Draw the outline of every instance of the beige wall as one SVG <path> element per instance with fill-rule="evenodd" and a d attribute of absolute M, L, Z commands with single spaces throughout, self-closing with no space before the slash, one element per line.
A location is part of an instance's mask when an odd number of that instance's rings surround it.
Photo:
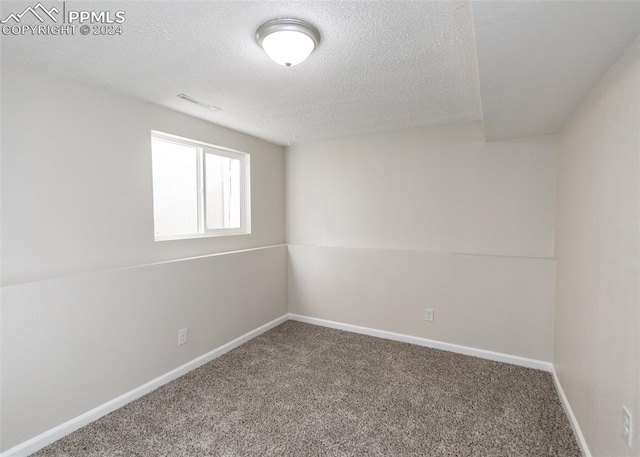
<path fill-rule="evenodd" d="M 116 94 L 98 87 L 51 76 L 3 59 L 2 72 L 2 234 L 3 238 L 2 279 L 4 285 L 104 269 L 284 243 L 284 152 L 282 147 L 163 108 Z M 252 235 L 160 242 L 154 242 L 150 131 L 157 130 L 251 153 L 252 217 Z"/>
<path fill-rule="evenodd" d="M 0 453 L 145 383 L 286 313 L 287 309 L 286 247 L 278 244 L 284 243 L 284 148 L 100 88 L 60 78 L 2 60 L 2 204 L 1 403 Z M 150 132 L 154 129 L 240 150 L 251 153 L 252 235 L 154 243 L 153 225 Z M 177 347 L 177 331 L 189 328 L 188 345 Z M 235 253 L 229 251 L 273 245 L 280 246 Z"/>
<path fill-rule="evenodd" d="M 640 456 L 640 336 L 640 211 L 640 41 L 636 41 L 591 93 L 574 114 L 562 131 L 558 179 L 556 250 L 557 262 L 554 361 L 559 377 L 591 451 L 594 456 Z M 624 404 L 633 411 L 636 423 L 633 450 L 626 447 L 622 437 L 622 408 Z"/>
<path fill-rule="evenodd" d="M 292 146 L 286 152 L 287 239 L 289 245 L 289 310 L 296 313 L 547 361 L 552 358 L 553 290 L 553 243 L 556 153 L 555 137 L 541 137 L 485 143 L 480 124 L 427 128 Z M 435 323 L 426 323 L 422 317 L 426 307 L 436 309 Z"/>

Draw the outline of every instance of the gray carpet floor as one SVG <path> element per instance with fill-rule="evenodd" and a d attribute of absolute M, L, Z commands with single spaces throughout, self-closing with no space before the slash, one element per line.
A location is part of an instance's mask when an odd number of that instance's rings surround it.
<path fill-rule="evenodd" d="M 419 456 L 581 456 L 580 451 L 563 410 L 549 373 L 472 357 L 289 321 L 232 351 L 81 429 L 34 454 L 38 456 Z"/>

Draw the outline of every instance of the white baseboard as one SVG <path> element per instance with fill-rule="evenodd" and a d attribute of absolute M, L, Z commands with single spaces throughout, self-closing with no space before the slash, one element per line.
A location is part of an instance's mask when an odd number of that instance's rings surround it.
<path fill-rule="evenodd" d="M 490 351 L 449 343 L 414 336 L 338 322 L 295 314 L 289 313 L 289 319 L 297 321 L 371 336 L 428 347 L 491 360 L 537 369 L 549 372 L 552 372 L 552 363 L 513 355 Z"/>
<path fill-rule="evenodd" d="M 175 369 L 89 411 L 3 452 L 0 457 L 25 457 L 82 427 L 104 416 L 109 413 L 179 377 L 194 369 L 199 367 L 288 320 L 288 315 L 286 314 L 255 329 Z"/>
<path fill-rule="evenodd" d="M 561 402 L 571 425 L 577 441 L 582 451 L 584 457 L 593 457 L 589 449 L 576 417 L 573 412 L 567 397 L 563 389 L 554 366 L 551 371 L 555 386 Z"/>

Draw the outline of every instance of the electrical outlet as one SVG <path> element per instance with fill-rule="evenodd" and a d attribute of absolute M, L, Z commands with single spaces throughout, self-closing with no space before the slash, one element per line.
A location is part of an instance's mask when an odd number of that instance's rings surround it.
<path fill-rule="evenodd" d="M 426 308 L 424 317 L 425 321 L 433 322 L 434 320 L 434 310 L 432 309 Z"/>
<path fill-rule="evenodd" d="M 183 345 L 187 343 L 188 333 L 188 329 L 184 328 L 186 329 L 183 329 L 179 330 L 178 335 L 178 346 Z"/>
<path fill-rule="evenodd" d="M 632 447 L 633 429 L 633 425 L 632 416 L 628 409 L 623 406 L 623 436 L 628 446 L 628 447 Z"/>

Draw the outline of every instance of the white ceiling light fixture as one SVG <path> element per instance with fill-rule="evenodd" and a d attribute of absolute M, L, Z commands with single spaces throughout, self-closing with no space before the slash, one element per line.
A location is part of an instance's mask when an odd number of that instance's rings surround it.
<path fill-rule="evenodd" d="M 269 21 L 259 27 L 256 32 L 256 40 L 265 51 L 270 58 L 281 65 L 288 67 L 294 66 L 304 61 L 318 45 L 320 41 L 320 34 L 316 27 L 302 20 L 291 18 L 283 18 Z"/>

